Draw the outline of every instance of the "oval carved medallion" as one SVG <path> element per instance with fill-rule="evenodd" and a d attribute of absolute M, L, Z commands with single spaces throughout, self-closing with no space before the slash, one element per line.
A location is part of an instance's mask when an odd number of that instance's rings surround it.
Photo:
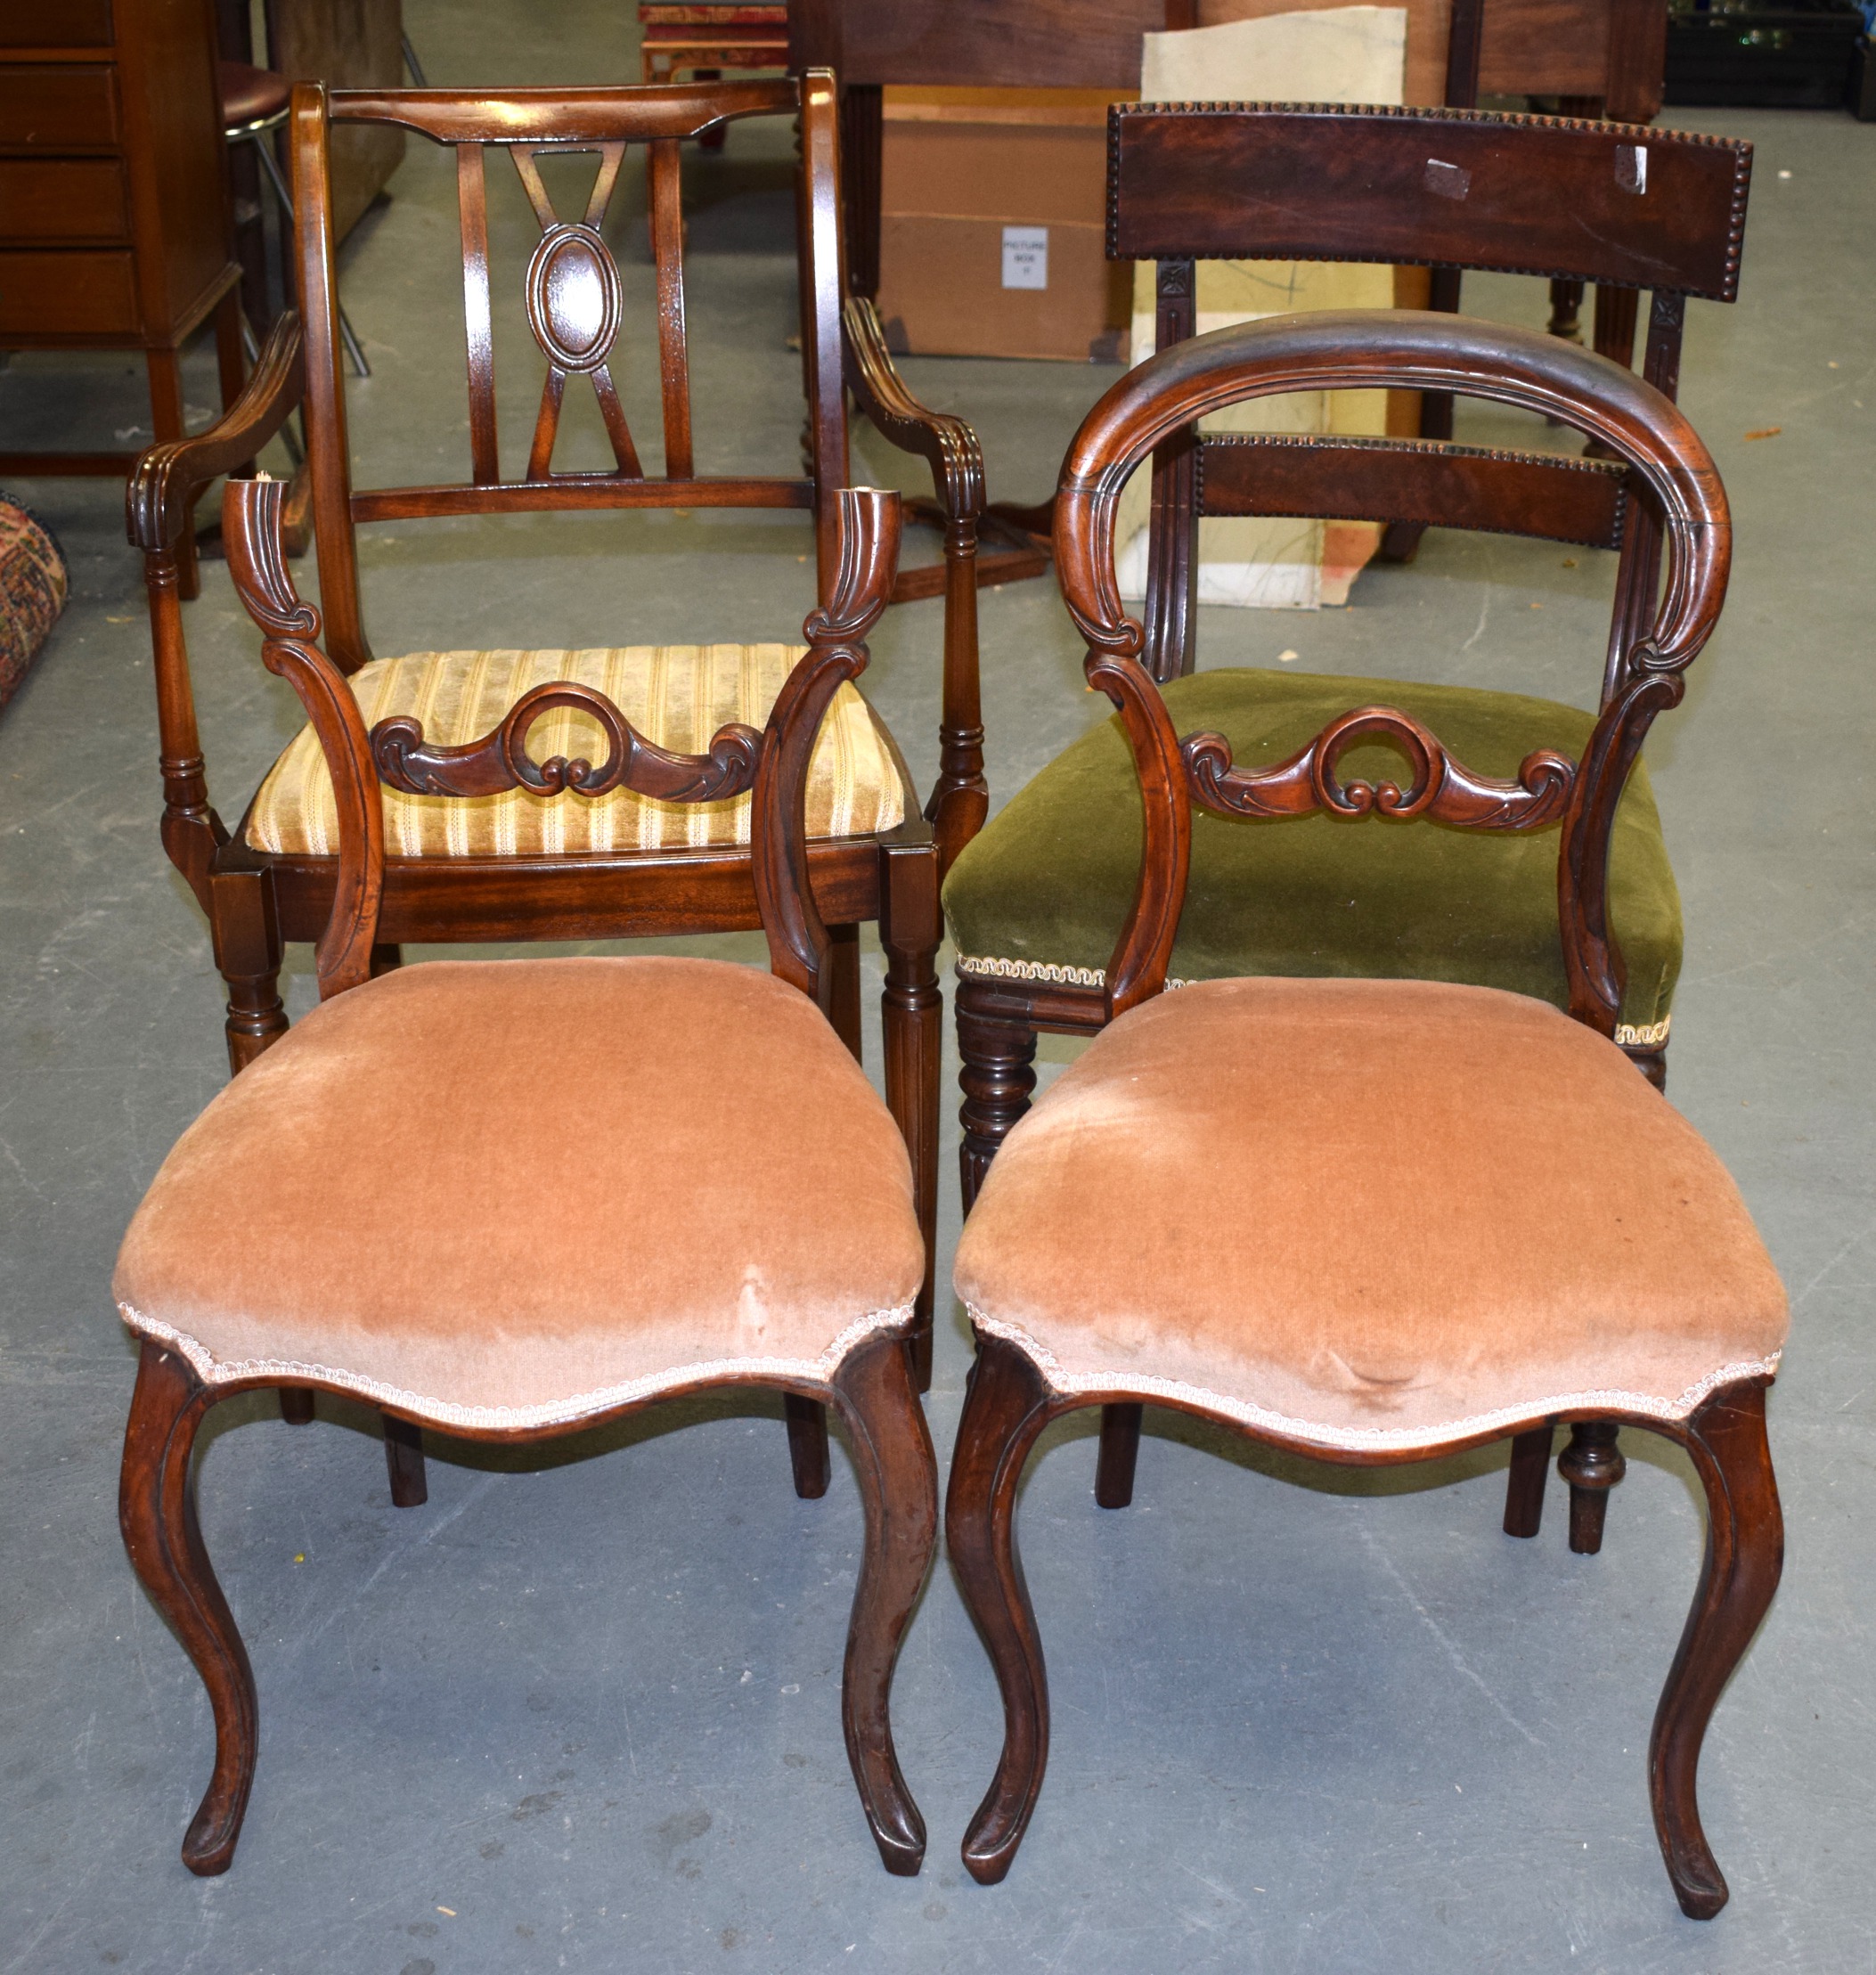
<path fill-rule="evenodd" d="M 560 224 L 544 233 L 531 258 L 526 275 L 526 303 L 530 325 L 542 349 L 554 365 L 569 372 L 591 371 L 604 362 L 616 335 L 621 312 L 621 284 L 616 263 L 597 230 L 581 224 Z"/>

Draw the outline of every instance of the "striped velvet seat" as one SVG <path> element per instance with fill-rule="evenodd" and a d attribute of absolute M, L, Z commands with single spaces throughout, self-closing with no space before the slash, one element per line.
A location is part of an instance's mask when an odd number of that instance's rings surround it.
<path fill-rule="evenodd" d="M 350 679 L 368 726 L 392 715 L 416 715 L 431 744 L 461 745 L 489 733 L 524 691 L 556 681 L 572 681 L 607 694 L 647 737 L 673 752 L 702 753 L 726 722 L 762 726 L 803 647 L 780 643 L 421 653 L 370 662 Z M 750 797 L 706 804 L 665 803 L 621 788 L 597 799 L 518 789 L 471 801 L 409 795 L 384 789 L 387 854 L 416 858 L 527 856 L 725 847 L 749 843 Z M 809 772 L 806 822 L 810 837 L 865 837 L 898 827 L 908 812 L 903 773 L 892 737 L 852 685 L 842 685 L 822 725 Z M 246 828 L 250 845 L 278 855 L 335 855 L 338 833 L 331 783 L 315 733 L 308 725 L 279 757 L 257 796 Z M 608 746 L 596 723 L 575 711 L 549 713 L 532 730 L 528 751 L 538 761 L 558 755 L 602 761 Z"/>

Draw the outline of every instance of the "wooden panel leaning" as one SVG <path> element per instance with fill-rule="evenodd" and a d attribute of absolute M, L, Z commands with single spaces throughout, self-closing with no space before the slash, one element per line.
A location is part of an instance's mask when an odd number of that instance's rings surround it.
<path fill-rule="evenodd" d="M 847 1424 L 867 1534 L 847 1640 L 841 1716 L 865 1815 L 889 1872 L 917 1873 L 926 1833 L 893 1751 L 887 1702 L 894 1659 L 936 1542 L 936 1466 L 906 1353 L 925 1264 L 910 1164 L 896 1123 L 829 1025 L 834 970 L 805 853 L 806 790 L 814 738 L 836 692 L 866 666 L 865 637 L 888 597 L 900 530 L 897 494 L 846 488 L 835 509 L 837 567 L 763 731 L 727 724 L 706 754 L 684 757 L 650 744 L 615 704 L 593 695 L 615 749 L 601 767 L 528 755 L 527 730 L 552 710 L 540 697 L 471 747 L 428 748 L 415 721 L 366 721 L 286 568 L 278 482 L 231 482 L 224 521 L 236 588 L 265 633 L 265 662 L 297 690 L 333 765 L 341 837 L 330 917 L 317 947 L 322 1006 L 192 1124 L 155 1178 L 118 1256 L 113 1294 L 143 1349 L 123 1459 L 119 1518 L 133 1565 L 200 1672 L 215 1711 L 215 1767 L 182 1850 L 192 1872 L 216 1874 L 230 1865 L 255 1774 L 258 1711 L 250 1663 L 200 1538 L 190 1472 L 192 1446 L 211 1406 L 232 1393 L 272 1385 L 363 1397 L 409 1427 L 493 1441 L 534 1441 L 581 1430 L 676 1395 L 730 1386 L 780 1391 L 794 1440 L 830 1405 Z M 704 959 L 605 958 L 439 964 L 373 974 L 387 885 L 379 781 L 437 796 L 551 781 L 591 801 L 622 782 L 681 803 L 754 792 L 754 884 L 772 971 Z M 583 1078 L 580 1131 L 529 1131 L 545 1060 Z M 828 1485 L 825 1425 L 813 1449 Z"/>
<path fill-rule="evenodd" d="M 1156 356 L 1110 390 L 1072 442 L 1058 488 L 1056 547 L 1065 601 L 1087 642 L 1086 675 L 1119 709 L 1144 810 L 1144 846 L 1133 902 L 1100 989 L 1108 1024 L 1010 1136 L 983 1180 L 958 1252 L 955 1278 L 979 1343 L 948 1488 L 947 1546 L 994 1660 L 1006 1711 L 1002 1759 L 963 1845 L 966 1866 L 985 1882 L 1007 1873 L 1040 1792 L 1049 1732 L 1041 1646 L 1013 1537 L 1023 1461 L 1050 1419 L 1082 1406 L 1173 1406 L 1291 1451 L 1342 1464 L 1406 1463 L 1578 1420 L 1648 1426 L 1684 1450 L 1708 1500 L 1707 1559 L 1656 1715 L 1647 1764 L 1656 1829 L 1676 1899 L 1696 1919 L 1717 1913 L 1728 1890 L 1701 1829 L 1694 1784 L 1706 1723 L 1777 1587 L 1782 1536 L 1764 1415 L 1789 1323 L 1785 1294 L 1736 1188 L 1708 1146 L 1631 1068 L 1612 1041 L 1616 1004 L 1602 910 L 1611 812 L 1623 772 L 1658 711 L 1675 704 L 1722 608 L 1732 549 L 1726 499 L 1706 449 L 1663 394 L 1609 361 L 1547 337 L 1453 318 L 1391 312 L 1276 317 L 1190 341 Z M 1536 749 L 1513 776 L 1477 774 L 1411 714 L 1383 704 L 1351 708 L 1282 762 L 1241 766 L 1221 734 L 1179 731 L 1114 580 L 1113 517 L 1126 476 L 1170 435 L 1220 405 L 1294 389 L 1449 389 L 1558 417 L 1606 445 L 1665 529 L 1667 578 L 1580 757 Z M 1518 834 L 1561 814 L 1556 911 L 1573 984 L 1569 1015 L 1525 995 L 1426 980 L 1213 978 L 1164 991 L 1191 865 L 1195 806 L 1252 828 L 1315 810 Z M 1345 753 L 1382 742 L 1406 759 L 1400 781 L 1343 775 Z"/>
<path fill-rule="evenodd" d="M 1433 306 L 1456 310 L 1460 270 L 1525 273 L 1596 287 L 1623 302 L 1627 329 L 1598 347 L 1626 363 L 1631 360 L 1635 291 L 1645 289 L 1675 306 L 1651 319 L 1647 359 L 1656 388 L 1676 395 L 1684 298 L 1735 300 L 1750 172 L 1751 147 L 1742 142 L 1585 119 L 1438 110 L 1223 104 L 1116 106 L 1110 113 L 1108 254 L 1160 263 L 1162 347 L 1192 332 L 1192 262 L 1210 258 L 1327 259 L 1426 266 L 1452 277 Z M 1148 624 L 1179 643 L 1159 661 L 1189 672 L 1196 571 L 1190 471 L 1179 440 L 1155 463 L 1155 535 Z M 1331 516 L 1392 522 L 1384 552 L 1396 560 L 1411 555 L 1427 517 L 1370 505 Z M 1423 436 L 1451 439 L 1451 399 L 1437 393 L 1423 399 Z M 1481 494 L 1504 477 L 1472 467 Z M 1214 510 L 1325 514 L 1328 508 Z M 1556 481 L 1562 498 L 1581 489 Z"/>
<path fill-rule="evenodd" d="M 841 793 L 832 745 L 812 770 L 809 869 L 834 935 L 835 1018 L 856 1056 L 861 1049 L 858 924 L 877 919 L 887 958 L 882 1021 L 888 1102 L 911 1135 L 927 1246 L 935 1223 L 940 1021 L 938 881 L 985 815 L 974 568 L 983 469 L 975 436 L 958 420 L 928 412 L 902 384 L 861 314 L 843 309 L 840 165 L 830 76 L 646 88 L 294 93 L 290 127 L 301 314 L 279 322 L 239 404 L 208 433 L 144 454 L 129 490 L 130 536 L 143 551 L 157 664 L 166 847 L 208 914 L 228 993 L 227 1042 L 237 1073 L 287 1032 L 278 983 L 284 944 L 322 937 L 338 883 L 330 775 L 310 729 L 284 754 L 232 830 L 211 806 L 191 686 L 182 596 L 186 518 L 216 475 L 241 471 L 298 407 L 305 411 L 310 511 L 330 657 L 354 686 L 396 713 L 437 694 L 472 714 L 462 667 L 486 658 L 512 683 L 509 707 L 535 686 L 637 677 L 651 719 L 653 648 L 551 654 L 571 678 L 529 672 L 522 652 L 378 657 L 368 639 L 358 584 L 356 529 L 380 521 L 523 511 L 736 506 L 798 510 L 813 519 L 819 594 L 828 602 L 839 569 L 838 498 L 849 477 L 846 390 L 893 443 L 928 458 L 945 530 L 943 688 L 937 774 L 923 814 L 896 741 L 850 687 L 830 714 L 865 768 L 856 792 Z M 582 833 L 575 795 L 537 788 L 485 796 L 461 842 L 445 841 L 395 789 L 379 922 L 379 968 L 406 943 L 622 938 L 754 928 L 759 919 L 748 853 L 748 794 L 720 797 L 701 837 L 621 784 L 584 810 L 605 819 Z M 453 150 L 458 190 L 469 430 L 464 478 L 428 485 L 355 486 L 337 308 L 329 152 L 334 126 L 393 127 Z M 698 417 L 688 352 L 679 143 L 726 120 L 798 117 L 803 385 L 810 417 L 805 471 L 771 476 L 698 472 Z M 625 322 L 621 277 L 601 230 L 631 146 L 644 146 L 654 257 L 663 470 L 642 457 L 611 374 Z M 655 663 L 689 670 L 670 698 L 759 726 L 786 670 L 785 645 L 667 647 Z M 503 455 L 495 379 L 493 299 L 504 273 L 521 300 L 543 370 L 526 379 L 527 428 Z M 486 175 L 512 165 L 540 232 L 524 267 L 492 267 Z M 613 459 L 600 473 L 557 469 L 554 456 L 567 393 L 594 392 Z M 591 191 L 563 215 L 550 194 L 540 160 L 572 153 L 592 159 Z M 421 1452 L 387 1440 L 399 1499 L 421 1500 Z M 930 1285 L 913 1353 L 928 1383 Z M 505 635 L 533 650 L 542 638 L 523 622 Z M 518 825 L 496 829 L 491 804 Z"/>

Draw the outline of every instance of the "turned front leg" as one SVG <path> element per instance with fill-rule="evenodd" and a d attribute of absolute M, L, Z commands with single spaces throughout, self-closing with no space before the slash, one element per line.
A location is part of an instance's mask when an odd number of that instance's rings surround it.
<path fill-rule="evenodd" d="M 964 1212 L 968 1214 L 991 1162 L 1004 1138 L 1028 1109 L 1036 1081 L 1032 1066 L 1037 1047 L 1036 1032 L 1002 1020 L 975 1016 L 960 1004 L 956 1016 L 960 1060 L 959 1082 L 962 1091 L 960 1164 Z"/>

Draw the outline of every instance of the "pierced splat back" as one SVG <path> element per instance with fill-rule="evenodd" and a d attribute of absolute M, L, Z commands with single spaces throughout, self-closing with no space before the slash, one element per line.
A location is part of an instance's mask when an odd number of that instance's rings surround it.
<path fill-rule="evenodd" d="M 348 672 L 371 657 L 360 615 L 355 529 L 359 522 L 543 510 L 697 506 L 805 509 L 815 513 L 820 596 L 826 604 L 837 577 L 837 494 L 849 477 L 841 362 L 839 182 L 834 78 L 814 70 L 798 79 L 659 87 L 567 90 L 330 92 L 314 84 L 296 88 L 290 126 L 307 376 L 306 402 L 314 517 L 329 649 Z M 354 490 L 338 339 L 328 150 L 330 125 L 389 123 L 454 148 L 461 230 L 469 409 L 469 478 L 462 483 Z M 806 477 L 697 477 L 685 311 L 680 149 L 682 140 L 730 118 L 783 115 L 800 118 L 798 202 L 804 387 L 809 406 Z M 547 366 L 523 477 L 504 479 L 499 447 L 488 214 L 490 155 L 507 153 L 540 229 L 523 276 L 526 321 Z M 647 475 L 615 379 L 625 300 L 619 269 L 602 232 L 630 146 L 645 146 L 662 405 L 664 472 Z M 615 463 L 601 471 L 556 470 L 553 462 L 568 390 L 592 388 Z M 578 216 L 560 212 L 542 175 L 542 159 L 572 153 L 592 159 L 595 176 Z"/>

